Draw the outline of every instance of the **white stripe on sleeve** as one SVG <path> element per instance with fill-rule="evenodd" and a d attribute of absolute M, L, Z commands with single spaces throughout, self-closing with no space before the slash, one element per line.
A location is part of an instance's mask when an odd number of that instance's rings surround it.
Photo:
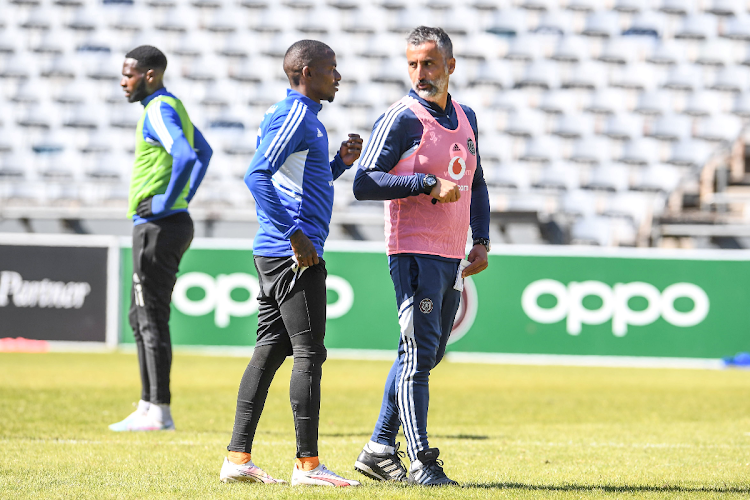
<path fill-rule="evenodd" d="M 159 140 L 167 153 L 171 154 L 171 151 L 174 141 L 165 124 L 161 111 L 162 102 L 158 102 L 150 107 L 147 115 L 152 126 Z M 167 106 L 169 105 L 165 104 L 163 105 Z"/>
<path fill-rule="evenodd" d="M 284 122 L 266 151 L 264 155 L 272 165 L 275 163 L 283 150 L 289 142 L 305 115 L 307 107 L 299 101 L 295 101 L 292 106 Z"/>
<path fill-rule="evenodd" d="M 367 152 L 360 164 L 363 169 L 371 169 L 380 155 L 386 139 L 397 116 L 407 108 L 405 104 L 399 103 L 389 109 L 371 136 L 372 138 Z"/>
<path fill-rule="evenodd" d="M 272 164 L 277 161 L 281 153 L 286 147 L 295 133 L 300 124 L 304 119 L 307 110 L 306 106 L 302 105 L 301 111 L 287 134 L 286 134 L 283 142 L 277 150 L 277 151 L 273 156 L 270 161 Z"/>

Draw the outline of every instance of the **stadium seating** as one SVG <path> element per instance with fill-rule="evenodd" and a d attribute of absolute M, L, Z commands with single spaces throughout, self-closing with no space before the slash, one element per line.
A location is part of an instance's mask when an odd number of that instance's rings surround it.
<path fill-rule="evenodd" d="M 255 132 L 265 109 L 283 96 L 286 84 L 280 60 L 289 44 L 300 38 L 321 38 L 336 50 L 343 79 L 337 101 L 320 112 L 335 149 L 348 131 L 368 138 L 373 121 L 408 89 L 403 40 L 406 32 L 417 24 L 442 25 L 452 36 L 458 64 L 451 81 L 453 96 L 477 110 L 480 134 L 478 143 L 495 213 L 506 210 L 535 212 L 541 220 L 555 219 L 565 226 L 571 242 L 604 245 L 643 245 L 643 231 L 667 209 L 664 200 L 684 185 L 697 182 L 702 167 L 718 151 L 737 139 L 750 116 L 750 16 L 745 2 L 661 0 L 479 0 L 466 2 L 333 0 L 113 0 L 27 1 L 0 0 L 0 214 L 8 206 L 83 206 L 93 213 L 124 205 L 139 106 L 126 104 L 117 84 L 125 51 L 143 42 L 159 46 L 170 57 L 166 84 L 183 102 L 216 151 L 211 170 L 193 206 L 198 210 L 237 209 L 239 218 L 253 219 L 253 199 L 240 180 L 255 148 Z M 356 202 L 350 194 L 351 173 L 337 187 L 336 213 L 378 213 L 379 205 Z"/>

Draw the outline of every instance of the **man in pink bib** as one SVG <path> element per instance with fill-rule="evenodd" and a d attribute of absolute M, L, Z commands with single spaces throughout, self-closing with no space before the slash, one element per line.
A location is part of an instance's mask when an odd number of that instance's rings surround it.
<path fill-rule="evenodd" d="M 429 447 L 426 430 L 429 399 L 429 373 L 443 357 L 459 304 L 463 278 L 483 271 L 488 266 L 489 236 L 489 199 L 477 147 L 477 121 L 473 110 L 452 100 L 448 92 L 449 78 L 455 68 L 451 39 L 442 29 L 419 26 L 408 35 L 406 53 L 412 88 L 409 94 L 394 104 L 378 120 L 360 162 L 354 183 L 354 194 L 358 200 L 386 200 L 385 231 L 390 270 L 396 293 L 400 328 L 398 356 L 387 378 L 381 410 L 372 436 L 355 463 L 355 469 L 376 480 L 401 481 L 432 486 L 458 484 L 447 477 L 438 458 L 439 449 Z M 404 432 L 411 465 L 408 473 L 401 462 L 396 437 L 401 426 Z M 472 232 L 473 247 L 464 263 L 469 226 Z"/>

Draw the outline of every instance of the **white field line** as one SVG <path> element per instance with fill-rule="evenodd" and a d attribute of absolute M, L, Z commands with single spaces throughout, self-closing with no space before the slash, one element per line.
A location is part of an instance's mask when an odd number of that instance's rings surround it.
<path fill-rule="evenodd" d="M 739 444 L 704 444 L 682 443 L 648 443 L 598 442 L 561 442 L 527 441 L 518 440 L 503 443 L 503 447 L 525 447 L 560 448 L 587 448 L 650 449 L 726 449 L 749 448 L 750 443 Z M 104 441 L 98 440 L 54 439 L 32 439 L 26 438 L 14 439 L 2 438 L 0 443 L 47 444 L 74 445 L 110 445 L 114 444 L 156 446 L 201 446 L 214 445 L 225 440 L 193 441 L 189 440 L 167 441 L 126 441 L 108 440 Z M 293 435 L 289 439 L 279 440 L 255 440 L 255 444 L 262 445 L 287 445 L 294 442 Z M 322 438 L 320 442 L 360 441 L 360 437 L 347 438 L 343 437 L 334 440 Z M 501 438 L 490 438 L 490 440 L 496 440 Z"/>

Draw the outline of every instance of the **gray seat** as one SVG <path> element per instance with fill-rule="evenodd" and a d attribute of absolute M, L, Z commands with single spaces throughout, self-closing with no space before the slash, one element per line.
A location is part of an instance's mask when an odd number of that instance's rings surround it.
<path fill-rule="evenodd" d="M 546 91 L 542 96 L 538 106 L 538 109 L 548 114 L 561 114 L 573 111 L 573 100 L 570 93 L 575 91 L 561 90 Z"/>
<path fill-rule="evenodd" d="M 569 159 L 573 162 L 587 164 L 599 164 L 608 161 L 610 155 L 608 142 L 604 138 L 590 136 L 579 140 L 575 142 L 572 153 Z"/>
<path fill-rule="evenodd" d="M 631 14 L 636 13 L 643 11 L 646 7 L 646 0 L 616 0 L 613 6 L 613 10 L 619 12 L 627 13 Z"/>
<path fill-rule="evenodd" d="M 594 123 L 590 116 L 579 114 L 564 114 L 559 117 L 555 126 L 552 131 L 552 134 L 566 139 L 576 139 L 593 134 L 594 130 Z"/>
<path fill-rule="evenodd" d="M 714 90 L 729 92 L 741 92 L 748 89 L 750 79 L 748 75 L 748 68 L 740 66 L 727 66 L 719 70 L 713 83 L 707 88 Z"/>
<path fill-rule="evenodd" d="M 532 32 L 536 34 L 553 35 L 565 35 L 571 31 L 572 19 L 569 12 L 564 11 L 554 10 L 552 11 L 548 11 L 541 15 L 539 22 Z"/>
<path fill-rule="evenodd" d="M 750 118 L 750 93 L 746 92 L 738 93 L 735 97 L 731 112 L 733 114 L 742 118 Z"/>
<path fill-rule="evenodd" d="M 664 19 L 660 13 L 649 10 L 644 10 L 634 17 L 628 29 L 623 33 L 629 36 L 640 35 L 646 35 L 652 37 L 662 37 L 664 30 Z"/>
<path fill-rule="evenodd" d="M 729 40 L 719 39 L 712 39 L 702 43 L 698 57 L 695 60 L 695 64 L 707 66 L 714 66 L 721 67 L 732 64 L 731 56 L 733 48 L 732 44 Z"/>
<path fill-rule="evenodd" d="M 725 22 L 725 29 L 721 36 L 734 40 L 750 41 L 750 16 L 744 14 L 729 18 Z"/>
<path fill-rule="evenodd" d="M 512 39 L 509 45 L 509 47 L 504 57 L 509 60 L 524 61 L 531 61 L 540 57 L 543 53 L 542 40 L 538 35 L 520 35 Z"/>
<path fill-rule="evenodd" d="M 706 12 L 713 14 L 717 16 L 734 16 L 738 15 L 742 11 L 738 3 L 732 0 L 712 0 L 710 6 L 706 10 Z"/>
<path fill-rule="evenodd" d="M 670 71 L 666 79 L 662 84 L 662 87 L 667 89 L 687 91 L 692 91 L 701 86 L 702 76 L 696 67 L 685 64 L 674 66 Z"/>
<path fill-rule="evenodd" d="M 573 11 L 580 12 L 590 12 L 595 10 L 599 8 L 599 4 L 594 0 L 569 0 L 567 3 L 566 8 Z"/>
<path fill-rule="evenodd" d="M 694 0 L 661 0 L 658 10 L 665 13 L 670 14 L 683 16 L 694 11 Z"/>
<path fill-rule="evenodd" d="M 549 163 L 558 160 L 560 156 L 560 145 L 553 137 L 545 136 L 539 136 L 527 140 L 525 150 L 519 158 L 521 161 Z"/>
<path fill-rule="evenodd" d="M 96 30 L 98 18 L 95 13 L 85 8 L 77 8 L 72 18 L 66 25 L 67 28 L 78 31 L 92 31 Z"/>
<path fill-rule="evenodd" d="M 564 193 L 561 199 L 561 208 L 564 213 L 577 217 L 588 216 L 594 216 L 597 212 L 597 193 L 590 190 L 577 189 Z"/>
<path fill-rule="evenodd" d="M 647 135 L 656 139 L 666 141 L 677 141 L 689 137 L 691 130 L 691 122 L 688 117 L 674 114 L 666 114 L 656 119 L 651 130 Z"/>
<path fill-rule="evenodd" d="M 580 185 L 580 174 L 577 166 L 568 164 L 564 162 L 553 162 L 543 168 L 538 179 L 532 186 L 539 189 L 549 189 L 563 191 L 570 191 L 578 189 Z"/>
<path fill-rule="evenodd" d="M 607 115 L 620 112 L 624 109 L 625 96 L 621 90 L 607 87 L 599 90 L 593 93 L 590 102 L 582 109 L 589 113 Z"/>
<path fill-rule="evenodd" d="M 617 16 L 613 12 L 603 11 L 595 11 L 587 15 L 584 27 L 580 34 L 586 36 L 604 38 L 608 38 L 616 36 L 620 33 Z"/>
<path fill-rule="evenodd" d="M 609 115 L 604 128 L 603 135 L 616 140 L 630 140 L 642 136 L 643 132 L 643 120 L 636 115 L 628 114 Z"/>
<path fill-rule="evenodd" d="M 701 120 L 694 135 L 695 137 L 703 140 L 715 142 L 724 141 L 734 141 L 738 137 L 742 127 L 741 120 L 736 116 L 720 114 L 708 117 Z"/>
<path fill-rule="evenodd" d="M 556 88 L 560 86 L 560 82 L 555 63 L 543 60 L 529 62 L 526 67 L 522 77 L 515 82 L 515 88 L 533 87 L 540 88 L 547 90 Z"/>
<path fill-rule="evenodd" d="M 530 174 L 528 165 L 513 163 L 502 163 L 497 168 L 485 173 L 486 181 L 490 187 L 513 189 L 520 191 L 527 191 L 530 186 Z"/>
<path fill-rule="evenodd" d="M 503 61 L 497 60 L 489 60 L 482 63 L 477 72 L 469 81 L 469 84 L 473 86 L 482 85 L 486 85 L 498 88 L 509 88 L 513 86 L 510 69 Z"/>
<path fill-rule="evenodd" d="M 98 106 L 94 106 L 81 104 L 82 105 L 75 105 L 72 110 L 68 111 L 66 116 L 63 121 L 63 127 L 81 129 L 90 129 L 92 130 L 98 128 L 98 119 L 101 113 L 97 113 Z"/>
<path fill-rule="evenodd" d="M 693 13 L 684 17 L 681 27 L 673 34 L 676 39 L 705 40 L 716 37 L 717 32 L 717 21 L 715 17 L 706 14 Z"/>
<path fill-rule="evenodd" d="M 670 108 L 670 100 L 669 95 L 662 91 L 647 91 L 640 94 L 633 112 L 648 116 L 658 116 L 668 112 Z"/>
<path fill-rule="evenodd" d="M 708 91 L 697 91 L 690 94 L 687 99 L 683 113 L 690 116 L 698 117 L 707 116 L 714 113 L 720 109 L 720 101 L 719 96 L 716 92 Z"/>
<path fill-rule="evenodd" d="M 627 37 L 612 38 L 605 44 L 603 49 L 599 56 L 596 59 L 603 62 L 617 64 L 621 64 L 625 65 L 634 60 L 637 53 L 638 46 L 637 42 Z"/>
<path fill-rule="evenodd" d="M 673 191 L 680 183 L 682 175 L 678 167 L 673 165 L 656 163 L 650 165 L 642 171 L 640 180 L 633 185 L 633 189 L 645 191 L 655 191 L 669 193 Z"/>
<path fill-rule="evenodd" d="M 557 61 L 578 63 L 589 58 L 589 46 L 585 40 L 576 36 L 569 35 L 561 38 L 557 44 L 556 42 L 554 51 L 550 58 Z"/>
<path fill-rule="evenodd" d="M 526 12 L 518 9 L 498 9 L 493 12 L 492 19 L 486 28 L 487 32 L 503 37 L 512 38 L 517 36 L 527 31 L 527 25 Z"/>
<path fill-rule="evenodd" d="M 609 163 L 603 163 L 593 169 L 589 178 L 583 187 L 587 189 L 614 192 L 628 191 L 630 182 L 630 173 L 629 168 L 625 165 Z"/>
<path fill-rule="evenodd" d="M 571 230 L 571 244 L 578 245 L 605 246 L 611 246 L 613 242 L 612 229 L 613 222 L 609 219 L 601 216 L 585 216 L 573 223 Z"/>
<path fill-rule="evenodd" d="M 520 109 L 509 114 L 507 122 L 504 132 L 509 135 L 523 137 L 531 137 L 540 134 L 543 130 L 543 117 L 536 112 L 526 109 Z"/>
<path fill-rule="evenodd" d="M 30 75 L 26 58 L 20 54 L 18 54 L 5 58 L 4 62 L 0 63 L 0 78 L 7 79 L 27 79 Z"/>
<path fill-rule="evenodd" d="M 52 22 L 52 13 L 50 10 L 39 7 L 31 9 L 25 19 L 18 26 L 27 30 L 33 30 L 44 31 L 50 29 Z"/>
<path fill-rule="evenodd" d="M 566 75 L 561 78 L 561 88 L 598 89 L 605 86 L 606 77 L 606 73 L 603 67 L 596 63 L 592 62 L 582 62 L 577 65 L 570 74 Z"/>
<path fill-rule="evenodd" d="M 609 82 L 612 87 L 636 90 L 645 90 L 654 86 L 656 79 L 656 75 L 650 65 L 642 63 L 635 63 L 617 68 Z"/>
<path fill-rule="evenodd" d="M 646 62 L 658 65 L 674 65 L 682 63 L 685 59 L 684 50 L 680 45 L 673 41 L 668 40 L 664 40 L 660 43 L 655 45 L 652 51 L 646 58 Z"/>
<path fill-rule="evenodd" d="M 203 26 L 207 31 L 215 33 L 234 33 L 238 28 L 236 15 L 234 11 L 227 9 L 216 9 L 211 15 L 211 19 Z M 205 1 L 216 1 L 214 0 L 202 0 Z"/>
<path fill-rule="evenodd" d="M 647 165 L 660 159 L 659 145 L 655 139 L 647 138 L 637 138 L 630 141 L 626 142 L 620 155 L 616 160 L 625 164 L 638 165 Z"/>
<path fill-rule="evenodd" d="M 669 158 L 664 162 L 666 163 L 678 166 L 695 168 L 703 166 L 710 157 L 712 152 L 712 147 L 701 141 L 693 139 L 684 139 L 673 144 Z"/>

